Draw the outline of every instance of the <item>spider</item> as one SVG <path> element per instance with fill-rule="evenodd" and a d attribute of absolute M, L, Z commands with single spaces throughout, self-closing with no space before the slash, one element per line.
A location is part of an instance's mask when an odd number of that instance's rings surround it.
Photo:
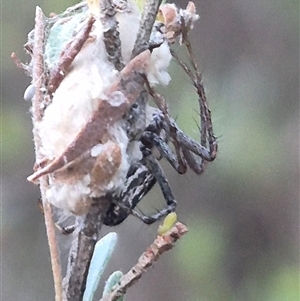
<path fill-rule="evenodd" d="M 111 204 L 104 218 L 104 224 L 111 226 L 119 224 L 130 214 L 137 216 L 145 223 L 150 224 L 162 217 L 175 210 L 176 202 L 166 177 L 159 163 L 161 158 L 165 158 L 179 174 L 184 174 L 189 166 L 196 174 L 201 174 L 204 170 L 208 162 L 212 161 L 216 158 L 217 146 L 216 139 L 213 134 L 211 117 L 207 104 L 201 77 L 194 59 L 193 53 L 187 37 L 187 33 L 188 29 L 185 25 L 185 19 L 181 15 L 180 29 L 177 34 L 181 33 L 181 40 L 187 48 L 188 52 L 194 72 L 172 52 L 173 57 L 188 75 L 192 81 L 199 97 L 200 115 L 201 125 L 200 129 L 201 135 L 200 143 L 194 140 L 180 130 L 175 121 L 169 115 L 164 99 L 153 89 L 145 75 L 144 82 L 147 87 L 147 91 L 143 91 L 144 95 L 138 98 L 124 118 L 128 125 L 127 134 L 130 141 L 139 141 L 142 158 L 138 161 L 133 161 L 127 173 L 124 184 L 120 189 L 109 191 L 103 197 L 111 200 Z M 145 216 L 139 214 L 133 210 L 141 200 L 152 188 L 157 181 L 159 184 L 167 204 L 166 208 L 151 216 Z M 147 103 L 148 93 L 152 96 L 158 108 L 154 112 L 148 125 L 145 124 L 145 112 L 149 106 Z M 56 166 L 52 171 L 53 163 L 51 163 L 49 168 L 35 174 L 31 179 L 32 180 L 42 175 L 53 171 L 60 166 Z M 155 158 L 152 152 L 153 147 L 159 150 L 160 158 Z M 59 160 L 64 164 L 68 154 L 66 151 Z M 171 150 L 170 143 L 174 145 L 175 153 Z M 93 26 L 90 21 L 87 26 Z M 44 162 L 40 162 L 41 166 L 43 167 Z M 167 22 L 164 26 L 168 27 Z M 56 76 L 52 77 L 56 80 Z M 55 89 L 50 85 L 51 89 Z M 97 200 L 96 196 L 93 200 Z M 88 28 L 86 36 L 88 35 Z"/>
<path fill-rule="evenodd" d="M 131 214 L 137 217 L 147 224 L 151 224 L 175 210 L 177 202 L 176 201 L 164 172 L 160 165 L 159 160 L 164 157 L 178 173 L 182 174 L 186 173 L 188 165 L 197 175 L 202 174 L 208 162 L 215 160 L 217 149 L 217 142 L 213 133 L 211 115 L 206 103 L 205 93 L 201 82 L 201 78 L 198 73 L 194 78 L 190 72 L 189 74 L 192 78 L 199 97 L 201 125 L 201 143 L 197 142 L 180 130 L 174 119 L 170 117 L 163 105 L 164 99 L 147 84 L 148 90 L 161 110 L 156 110 L 150 123 L 140 137 L 141 147 L 143 158 L 131 166 L 127 174 L 125 183 L 121 192 L 117 193 L 110 193 L 104 196 L 112 202 L 104 218 L 103 223 L 108 226 L 114 226 L 120 224 Z M 146 194 L 152 189 L 156 182 L 158 183 L 162 192 L 167 205 L 165 208 L 150 216 L 142 215 L 133 210 Z M 157 160 L 151 151 L 154 147 L 159 150 L 160 156 Z M 168 143 L 169 138 L 175 148 L 175 155 Z M 180 65 L 186 67 L 184 63 L 179 61 Z"/>
<path fill-rule="evenodd" d="M 196 141 L 183 132 L 177 125 L 174 119 L 170 117 L 163 97 L 154 90 L 145 78 L 145 82 L 149 93 L 152 97 L 158 108 L 152 120 L 140 137 L 141 146 L 141 150 L 143 157 L 140 161 L 133 164 L 128 171 L 122 191 L 117 194 L 111 193 L 105 196 L 111 200 L 111 204 L 103 221 L 105 225 L 112 226 L 120 224 L 131 214 L 137 217 L 147 224 L 151 224 L 175 210 L 177 204 L 167 179 L 161 167 L 158 159 L 153 156 L 152 149 L 155 147 L 160 152 L 160 159 L 164 157 L 179 174 L 184 174 L 187 170 L 187 166 L 198 175 L 202 174 L 206 167 L 208 162 L 212 161 L 216 158 L 217 150 L 217 141 L 214 135 L 211 113 L 208 107 L 201 74 L 198 69 L 193 51 L 187 35 L 188 31 L 182 15 L 180 20 L 181 26 L 181 43 L 185 45 L 189 56 L 191 65 L 193 70 L 178 57 L 175 52 L 171 50 L 171 54 L 178 64 L 190 78 L 197 93 L 200 110 L 200 142 Z M 142 215 L 133 210 L 142 199 L 152 188 L 157 181 L 165 199 L 167 206 L 155 214 L 148 216 Z M 175 150 L 175 154 L 169 145 L 169 140 L 173 145 Z"/>

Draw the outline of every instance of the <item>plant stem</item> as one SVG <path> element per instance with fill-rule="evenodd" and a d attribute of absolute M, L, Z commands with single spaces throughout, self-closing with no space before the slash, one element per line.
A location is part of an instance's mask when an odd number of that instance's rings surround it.
<path fill-rule="evenodd" d="M 42 91 L 45 86 L 44 57 L 45 24 L 43 12 L 40 7 L 36 7 L 36 12 L 34 38 L 33 56 L 34 64 L 32 78 L 33 76 L 33 83 L 36 89 L 34 97 L 32 99 L 32 109 L 33 131 L 35 148 L 36 162 L 39 162 L 43 159 L 40 150 L 41 146 L 41 142 L 38 131 L 38 123 L 43 119 L 43 106 L 44 96 Z M 46 175 L 39 180 L 42 199 L 44 211 L 45 223 L 49 247 L 54 282 L 55 294 L 55 301 L 62 301 L 62 283 L 61 268 L 59 260 L 59 253 L 55 233 L 55 228 L 52 216 L 52 209 L 46 197 L 46 190 L 49 183 Z"/>

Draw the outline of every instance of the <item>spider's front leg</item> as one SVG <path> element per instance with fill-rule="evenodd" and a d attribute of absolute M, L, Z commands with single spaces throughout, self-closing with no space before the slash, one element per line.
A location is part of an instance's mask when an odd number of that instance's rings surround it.
<path fill-rule="evenodd" d="M 167 204 L 167 206 L 163 209 L 158 211 L 157 213 L 150 216 L 144 216 L 137 213 L 133 211 L 132 213 L 139 218 L 146 224 L 151 224 L 163 217 L 174 211 L 175 211 L 177 203 L 172 192 L 171 188 L 162 168 L 159 163 L 157 159 L 152 155 L 151 150 L 146 148 L 142 151 L 144 157 L 146 161 L 146 165 L 155 178 L 155 179 L 159 185 Z"/>
<path fill-rule="evenodd" d="M 174 119 L 170 117 L 167 111 L 164 98 L 150 86 L 149 82 L 146 82 L 149 93 L 153 98 L 154 101 L 162 112 L 163 119 L 162 117 L 161 128 L 165 131 L 166 135 L 174 146 L 176 153 L 175 157 L 166 142 L 164 141 L 158 143 L 157 138 L 153 138 L 153 134 L 144 133 L 144 137 L 149 136 L 149 141 L 153 141 L 157 145 L 163 143 L 165 147 L 159 147 L 171 165 L 180 173 L 186 173 L 186 164 L 197 174 L 201 174 L 205 169 L 207 163 L 212 161 L 216 158 L 217 150 L 217 141 L 214 135 L 213 130 L 211 115 L 210 111 L 208 107 L 203 87 L 201 81 L 200 82 L 195 79 L 195 83 L 194 84 L 197 91 L 200 110 L 200 114 L 201 127 L 199 127 L 201 137 L 199 142 L 193 139 L 183 132 L 177 125 Z M 174 160 L 179 163 L 179 169 L 173 162 Z"/>
<path fill-rule="evenodd" d="M 168 144 L 168 140 L 170 136 L 169 133 L 169 127 L 165 120 L 165 116 L 162 112 L 158 111 L 153 117 L 152 121 L 147 127 L 143 133 L 140 139 L 141 142 L 147 149 L 152 150 L 155 148 L 157 149 L 161 157 L 165 158 L 171 165 L 179 174 L 184 174 L 187 170 L 185 161 L 183 159 L 180 153 L 176 151 L 176 156 Z"/>
<path fill-rule="evenodd" d="M 176 202 L 166 177 L 158 161 L 152 153 L 153 146 L 159 150 L 161 156 L 166 157 L 175 169 L 180 170 L 180 164 L 175 156 L 169 148 L 167 143 L 167 139 L 162 130 L 163 115 L 157 110 L 152 116 L 152 120 L 145 130 L 140 139 L 141 144 L 142 159 L 139 161 L 132 164 L 127 174 L 123 189 L 118 194 L 112 193 L 106 195 L 111 201 L 111 205 L 107 212 L 103 223 L 108 226 L 114 226 L 119 224 L 122 222 L 131 214 L 141 219 L 144 223 L 149 224 L 153 223 L 159 219 L 174 211 L 176 206 Z M 152 188 L 156 182 L 160 185 L 161 190 L 166 201 L 167 207 L 150 216 L 141 215 L 133 210 L 142 199 Z"/>
<path fill-rule="evenodd" d="M 103 220 L 103 223 L 108 226 L 114 226 L 118 225 L 124 221 L 132 212 L 132 211 L 136 206 L 142 199 L 152 188 L 155 184 L 156 180 L 154 176 L 144 164 L 143 160 L 136 162 L 132 164 L 127 174 L 123 189 L 120 193 L 110 193 L 105 196 L 105 198 L 109 198 L 111 200 L 111 204 L 107 211 Z"/>
<path fill-rule="evenodd" d="M 210 152 L 204 146 L 187 135 L 181 130 L 179 128 L 174 120 L 168 115 L 160 112 L 153 117 L 153 119 L 142 135 L 140 141 L 149 149 L 157 148 L 162 158 L 163 156 L 179 174 L 184 174 L 187 170 L 187 164 L 196 174 L 200 174 L 205 170 L 206 164 L 214 159 L 210 154 Z M 176 154 L 173 151 L 168 143 L 168 138 L 174 146 Z"/>
<path fill-rule="evenodd" d="M 177 202 L 174 197 L 166 177 L 158 161 L 153 156 L 150 150 L 146 149 L 143 152 L 143 159 L 137 163 L 132 165 L 128 173 L 124 188 L 118 196 L 115 194 L 108 194 L 105 198 L 109 197 L 111 200 L 111 205 L 106 213 L 103 223 L 108 226 L 114 226 L 121 223 L 131 214 L 137 217 L 147 224 L 151 224 L 175 210 Z M 160 210 L 155 214 L 148 216 L 140 214 L 134 210 L 134 209 L 142 199 L 152 188 L 156 182 L 160 185 L 161 190 L 168 206 L 161 210 Z"/>
<path fill-rule="evenodd" d="M 216 139 L 213 135 L 207 138 L 207 132 L 204 132 L 206 128 L 201 128 L 200 132 L 202 137 L 205 136 L 208 140 L 209 147 L 207 147 L 207 142 L 202 139 L 200 143 L 192 138 L 186 134 L 180 129 L 172 118 L 170 118 L 170 134 L 169 134 L 177 152 L 181 153 L 184 159 L 187 164 L 195 173 L 199 175 L 203 173 L 208 163 L 212 161 L 216 158 L 217 148 L 217 143 Z"/>

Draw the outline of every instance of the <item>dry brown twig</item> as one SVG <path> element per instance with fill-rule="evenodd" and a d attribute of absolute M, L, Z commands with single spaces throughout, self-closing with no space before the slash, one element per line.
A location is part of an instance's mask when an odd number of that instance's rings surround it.
<path fill-rule="evenodd" d="M 87 21 L 85 25 L 82 29 L 66 47 L 63 51 L 55 68 L 51 71 L 48 86 L 48 93 L 54 93 L 65 76 L 67 70 L 70 66 L 76 56 L 80 51 L 84 44 L 87 40 L 93 24 L 96 20 L 91 16 Z"/>
<path fill-rule="evenodd" d="M 33 57 L 35 58 L 35 63 L 32 72 L 33 83 L 36 88 L 34 97 L 32 99 L 32 109 L 33 129 L 35 149 L 36 156 L 36 160 L 41 160 L 42 156 L 40 151 L 41 145 L 40 138 L 38 134 L 37 126 L 43 117 L 42 105 L 44 96 L 42 91 L 45 86 L 44 58 L 43 57 L 45 33 L 44 22 L 44 16 L 41 9 L 37 6 L 36 11 L 34 39 Z M 46 191 L 48 184 L 48 180 L 47 176 L 43 176 L 39 181 L 43 205 L 45 222 L 51 259 L 51 263 L 53 274 L 55 293 L 55 301 L 62 301 L 62 278 L 58 247 L 56 238 L 51 206 L 46 197 Z"/>
<path fill-rule="evenodd" d="M 106 49 L 108 60 L 115 66 L 116 70 L 121 71 L 124 67 L 121 49 L 121 44 L 120 35 L 118 29 L 118 23 L 115 16 L 116 12 L 114 8 L 113 1 L 111 0 L 100 0 L 100 6 L 103 13 L 101 20 L 104 27 L 103 39 Z"/>
<path fill-rule="evenodd" d="M 140 257 L 136 265 L 128 271 L 128 273 L 124 275 L 116 286 L 111 293 L 103 297 L 100 301 L 116 301 L 120 297 L 125 294 L 128 288 L 138 281 L 147 270 L 148 268 L 152 266 L 154 262 L 158 260 L 159 256 L 165 252 L 173 248 L 175 242 L 188 232 L 187 228 L 183 223 L 177 222 L 170 230 L 163 235 L 158 235 L 154 241 Z"/>

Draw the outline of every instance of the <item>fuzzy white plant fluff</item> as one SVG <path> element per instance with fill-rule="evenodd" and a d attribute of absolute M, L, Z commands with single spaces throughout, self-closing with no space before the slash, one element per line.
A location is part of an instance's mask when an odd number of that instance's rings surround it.
<path fill-rule="evenodd" d="M 118 72 L 108 60 L 103 39 L 103 26 L 98 15 L 93 25 L 89 38 L 75 58 L 61 83 L 55 92 L 51 103 L 45 110 L 43 119 L 39 124 L 38 129 L 42 144 L 41 153 L 49 162 L 59 157 L 66 149 L 91 118 L 101 99 L 107 99 L 105 93 L 111 84 L 117 76 Z M 109 191 L 119 189 L 123 184 L 132 160 L 138 160 L 142 157 L 137 142 L 130 142 L 123 126 L 124 121 L 117 121 L 109 130 L 108 135 L 85 154 L 75 160 L 59 170 L 49 175 L 49 187 L 46 192 L 48 200 L 57 207 L 76 214 L 82 214 L 86 212 L 92 197 L 100 197 Z M 116 18 L 119 23 L 119 29 L 122 48 L 122 54 L 125 64 L 129 61 L 139 27 L 140 13 L 131 3 L 130 8 L 116 14 Z M 151 84 L 168 84 L 170 77 L 167 71 L 171 58 L 168 45 L 164 43 L 152 52 L 150 65 L 147 71 L 147 76 Z M 70 18 L 68 22 L 75 22 L 75 24 L 65 24 L 64 28 L 77 32 L 82 28 L 85 19 L 89 16 L 89 12 L 84 12 L 79 15 Z M 45 59 L 49 67 L 56 64 L 53 57 L 51 45 L 47 44 L 46 49 Z M 54 39 L 60 39 L 59 35 L 66 34 L 54 28 L 56 30 Z"/>

